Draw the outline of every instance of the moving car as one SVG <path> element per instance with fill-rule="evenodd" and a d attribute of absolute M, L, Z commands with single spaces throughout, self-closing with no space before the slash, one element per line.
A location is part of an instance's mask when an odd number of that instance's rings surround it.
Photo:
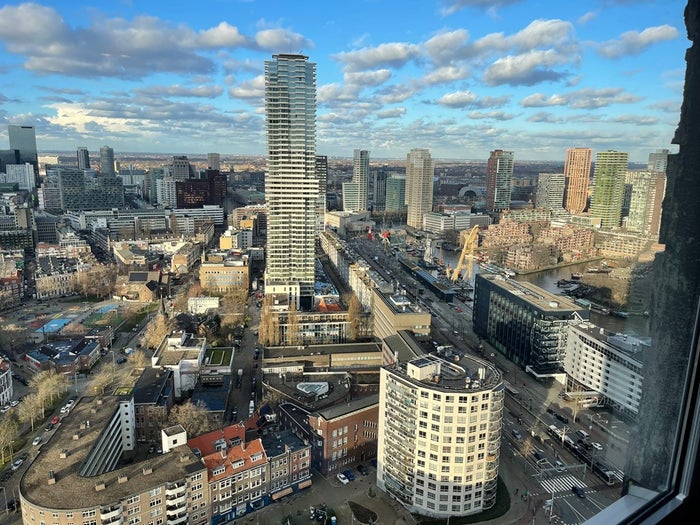
<path fill-rule="evenodd" d="M 349 483 L 349 481 L 347 477 L 342 473 L 338 473 L 337 475 L 337 479 L 344 485 Z"/>
<path fill-rule="evenodd" d="M 32 442 L 32 445 L 35 446 L 39 445 L 42 441 L 42 438 L 39 436 L 36 436 Z"/>
<path fill-rule="evenodd" d="M 60 421 L 60 417 L 58 416 L 54 416 L 51 421 L 51 425 L 55 425 L 59 423 Z"/>
<path fill-rule="evenodd" d="M 580 498 L 585 498 L 586 496 L 585 492 L 584 491 L 581 487 L 575 485 L 573 486 L 572 487 L 572 491 Z"/>
<path fill-rule="evenodd" d="M 24 460 L 20 458 L 19 458 L 15 460 L 12 465 L 12 470 L 15 471 L 22 465 Z"/>
<path fill-rule="evenodd" d="M 599 450 L 603 450 L 603 448 L 601 444 L 597 442 L 591 442 L 591 446 L 595 449 L 601 451 Z"/>

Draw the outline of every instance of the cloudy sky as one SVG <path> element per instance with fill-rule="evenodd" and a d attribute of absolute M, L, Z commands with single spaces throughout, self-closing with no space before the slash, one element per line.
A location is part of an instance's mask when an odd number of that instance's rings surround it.
<path fill-rule="evenodd" d="M 516 160 L 563 160 L 566 147 L 581 146 L 628 151 L 632 161 L 645 161 L 649 151 L 669 147 L 678 120 L 685 70 L 684 53 L 689 44 L 683 22 L 684 0 L 362 0 L 334 1 L 288 0 L 110 1 L 57 0 L 38 3 L 13 3 L 0 6 L 0 149 L 7 148 L 7 124 L 35 125 L 39 151 L 73 150 L 82 145 L 95 152 L 106 143 L 119 152 L 264 154 L 264 62 L 276 53 L 302 52 L 317 64 L 317 154 L 351 157 L 353 148 L 369 149 L 373 158 L 402 158 L 413 147 L 430 147 L 434 157 L 446 159 L 486 159 L 491 149 L 515 150 Z"/>

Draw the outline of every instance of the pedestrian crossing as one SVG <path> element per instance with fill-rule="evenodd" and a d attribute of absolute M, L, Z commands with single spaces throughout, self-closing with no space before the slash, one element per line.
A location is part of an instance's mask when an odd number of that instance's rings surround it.
<path fill-rule="evenodd" d="M 569 474 L 565 475 L 548 478 L 540 481 L 541 486 L 547 491 L 545 492 L 552 494 L 562 492 L 570 492 L 573 486 L 579 486 L 585 490 L 587 485 L 574 476 Z"/>

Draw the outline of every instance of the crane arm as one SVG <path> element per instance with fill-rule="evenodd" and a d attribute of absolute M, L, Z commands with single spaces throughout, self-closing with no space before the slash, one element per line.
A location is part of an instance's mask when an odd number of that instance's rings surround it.
<path fill-rule="evenodd" d="M 467 278 L 470 280 L 471 276 L 475 251 L 478 244 L 478 236 L 479 226 L 474 226 L 467 234 L 467 230 L 461 232 L 460 237 L 464 242 L 458 262 L 451 275 L 451 279 L 454 283 L 459 278 L 460 273 L 465 267 L 465 261 L 466 259 Z"/>

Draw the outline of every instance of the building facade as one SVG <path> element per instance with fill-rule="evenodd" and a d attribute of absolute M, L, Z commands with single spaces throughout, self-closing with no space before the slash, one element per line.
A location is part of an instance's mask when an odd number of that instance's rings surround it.
<path fill-rule="evenodd" d="M 369 151 L 356 149 L 353 158 L 353 177 L 352 182 L 343 183 L 343 209 L 346 211 L 367 211 L 367 203 L 369 175 Z"/>
<path fill-rule="evenodd" d="M 395 361 L 380 368 L 380 394 L 379 398 L 377 486 L 393 497 L 410 512 L 435 518 L 445 518 L 478 513 L 495 505 L 499 461 L 504 390 L 499 371 L 485 362 L 470 358 L 461 359 L 459 363 L 447 361 L 435 356 L 425 355 Z M 402 348 L 388 348 L 389 354 L 402 355 Z"/>
<path fill-rule="evenodd" d="M 566 158 L 564 167 L 565 183 L 565 206 L 566 210 L 573 214 L 578 214 L 583 212 L 587 207 L 591 167 L 592 157 L 592 150 L 589 148 L 568 148 L 566 154 Z"/>
<path fill-rule="evenodd" d="M 424 214 L 432 211 L 433 201 L 433 192 L 434 162 L 428 149 L 413 148 L 408 154 L 406 161 L 406 191 L 405 196 L 407 207 L 407 226 L 419 229 L 423 228 L 423 218 Z"/>
<path fill-rule="evenodd" d="M 658 238 L 662 212 L 662 206 L 666 184 L 666 177 L 664 172 L 660 171 L 655 172 L 649 171 L 628 171 L 626 175 L 627 186 L 629 187 L 629 198 L 626 222 L 626 230 L 653 237 Z"/>
<path fill-rule="evenodd" d="M 511 187 L 513 175 L 514 163 L 514 152 L 501 150 L 493 150 L 487 162 L 486 179 L 486 209 L 490 212 L 501 212 L 509 209 L 511 204 Z"/>
<path fill-rule="evenodd" d="M 386 193 L 385 210 L 388 212 L 405 212 L 407 208 L 406 201 L 406 176 L 401 174 L 393 174 L 386 180 Z"/>
<path fill-rule="evenodd" d="M 380 339 L 396 334 L 401 330 L 409 330 L 417 334 L 430 335 L 431 316 L 430 312 L 411 302 L 407 296 L 397 292 L 387 293 L 378 288 L 372 288 L 373 298 L 373 322 L 374 336 Z"/>
<path fill-rule="evenodd" d="M 625 187 L 625 175 L 628 168 L 628 153 L 609 150 L 597 153 L 594 174 L 595 179 L 594 191 L 589 213 L 592 217 L 601 218 L 601 229 L 609 230 L 620 227 Z"/>
<path fill-rule="evenodd" d="M 511 361 L 535 374 L 552 374 L 562 372 L 568 327 L 573 320 L 588 319 L 589 311 L 579 307 L 568 298 L 553 294 L 530 283 L 513 281 L 494 274 L 477 274 L 475 281 L 473 315 L 474 332 L 486 340 Z"/>
<path fill-rule="evenodd" d="M 568 390 L 579 397 L 587 398 L 599 405 L 604 405 L 633 418 L 637 415 L 642 394 L 643 378 L 643 353 L 650 350 L 649 343 L 627 335 L 610 333 L 590 323 L 578 323 L 570 326 L 567 341 L 565 364 L 568 382 Z"/>
<path fill-rule="evenodd" d="M 563 207 L 565 182 L 565 174 L 540 173 L 538 179 L 535 207 L 560 211 Z"/>
<path fill-rule="evenodd" d="M 100 170 L 102 174 L 111 176 L 115 176 L 115 166 L 114 151 L 111 147 L 107 146 L 100 147 Z"/>
<path fill-rule="evenodd" d="M 265 195 L 268 206 L 267 253 L 265 280 L 265 293 L 287 297 L 303 309 L 310 309 L 314 293 L 315 238 L 316 234 L 316 209 L 319 193 L 319 182 L 316 169 L 316 64 L 308 61 L 308 56 L 292 54 L 273 55 L 273 60 L 265 62 L 265 104 L 266 112 L 268 173 L 265 179 Z"/>
<path fill-rule="evenodd" d="M 77 158 L 78 169 L 83 170 L 90 170 L 90 164 L 89 151 L 87 147 L 79 147 L 76 152 Z"/>

